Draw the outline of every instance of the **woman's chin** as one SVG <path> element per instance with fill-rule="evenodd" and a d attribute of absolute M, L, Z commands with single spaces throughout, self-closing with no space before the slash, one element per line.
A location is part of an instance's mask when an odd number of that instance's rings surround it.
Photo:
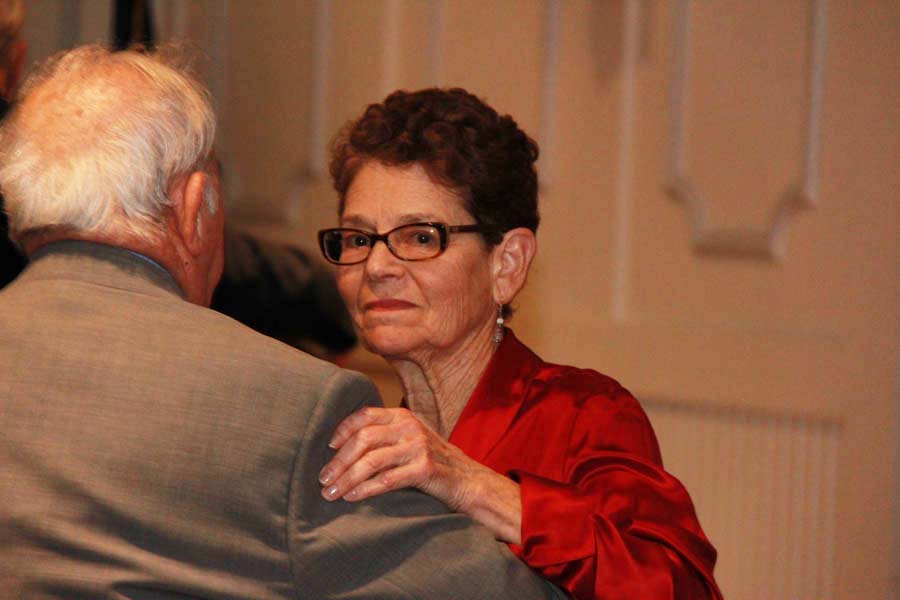
<path fill-rule="evenodd" d="M 401 358 L 407 355 L 418 345 L 416 337 L 408 330 L 394 326 L 382 326 L 378 327 L 367 328 L 362 331 L 362 341 L 365 347 L 370 351 L 386 358 Z"/>

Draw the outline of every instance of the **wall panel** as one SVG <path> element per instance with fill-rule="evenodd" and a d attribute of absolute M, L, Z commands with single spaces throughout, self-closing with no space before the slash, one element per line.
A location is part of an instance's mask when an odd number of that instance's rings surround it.
<path fill-rule="evenodd" d="M 645 398 L 643 403 L 657 431 L 668 470 L 677 476 L 694 494 L 696 508 L 707 533 L 722 557 L 717 575 L 726 598 L 764 598 L 774 600 L 825 599 L 834 597 L 833 566 L 836 521 L 835 504 L 837 454 L 841 441 L 841 428 L 836 422 L 787 414 L 770 414 L 730 408 L 698 408 L 690 403 Z"/>

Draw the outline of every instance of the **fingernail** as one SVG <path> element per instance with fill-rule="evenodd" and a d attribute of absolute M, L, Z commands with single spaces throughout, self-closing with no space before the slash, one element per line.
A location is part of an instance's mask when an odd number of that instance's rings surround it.
<path fill-rule="evenodd" d="M 332 449 L 337 449 L 337 444 L 336 446 L 335 440 L 332 440 L 328 443 L 328 447 Z"/>
<path fill-rule="evenodd" d="M 332 486 L 328 488 L 327 488 L 324 493 L 325 497 L 330 500 L 335 498 L 337 494 L 338 490 L 337 486 Z"/>
<path fill-rule="evenodd" d="M 322 485 L 326 485 L 330 483 L 333 479 L 333 473 L 329 468 L 324 468 L 320 473 L 319 477 L 319 481 Z"/>
<path fill-rule="evenodd" d="M 350 500 L 354 500 L 358 497 L 359 493 L 358 491 L 354 489 L 347 493 L 344 497 L 345 499 Z"/>

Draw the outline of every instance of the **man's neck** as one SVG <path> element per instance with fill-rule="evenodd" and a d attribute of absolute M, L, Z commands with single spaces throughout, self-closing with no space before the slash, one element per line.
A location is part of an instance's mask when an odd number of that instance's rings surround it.
<path fill-rule="evenodd" d="M 27 255 L 31 256 L 41 248 L 55 242 L 66 240 L 75 240 L 97 243 L 121 248 L 146 258 L 168 272 L 182 290 L 187 300 L 198 305 L 208 306 L 209 300 L 207 291 L 199 286 L 192 275 L 191 267 L 161 233 L 159 241 L 151 242 L 133 235 L 119 235 L 85 234 L 69 231 L 46 230 L 27 235 L 22 241 L 22 245 Z"/>

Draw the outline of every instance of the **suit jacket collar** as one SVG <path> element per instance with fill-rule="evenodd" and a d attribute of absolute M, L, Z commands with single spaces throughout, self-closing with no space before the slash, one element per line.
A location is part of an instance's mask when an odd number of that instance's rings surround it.
<path fill-rule="evenodd" d="M 76 240 L 65 240 L 48 244 L 37 251 L 31 258 L 28 267 L 13 284 L 44 280 L 66 280 L 77 281 L 152 295 L 175 296 L 184 299 L 184 294 L 174 278 L 162 267 L 149 258 L 122 248 L 91 242 Z"/>
<path fill-rule="evenodd" d="M 529 385 L 544 363 L 541 359 L 517 339 L 511 330 L 506 329 L 504 337 L 480 379 L 451 434 L 449 441 L 462 449 L 474 460 L 484 463 L 486 458 L 503 436 L 514 420 L 526 398 Z"/>

